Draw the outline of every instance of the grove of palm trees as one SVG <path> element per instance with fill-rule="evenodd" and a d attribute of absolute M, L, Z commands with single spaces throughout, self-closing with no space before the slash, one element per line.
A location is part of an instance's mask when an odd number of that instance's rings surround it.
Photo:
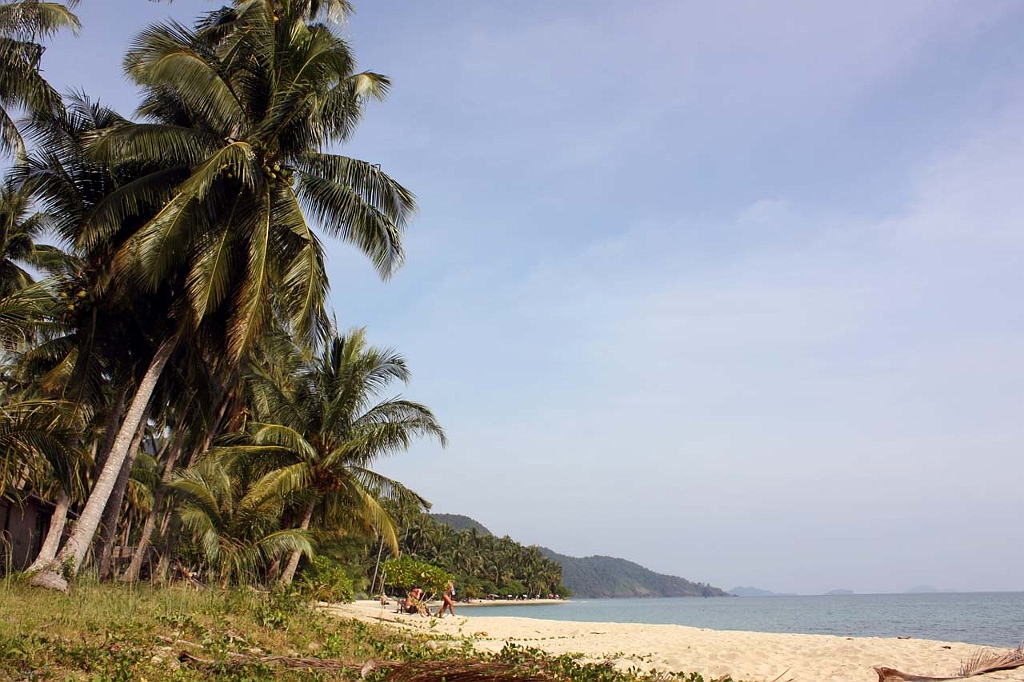
<path fill-rule="evenodd" d="M 514 543 L 442 531 L 424 514 L 430 504 L 404 483 L 374 472 L 374 462 L 402 452 L 420 437 L 447 442 L 442 425 L 427 406 L 395 395 L 411 371 L 398 351 L 371 345 L 372 333 L 350 319 L 341 327 L 330 307 L 323 240 L 339 240 L 361 250 L 384 280 L 403 263 L 403 236 L 416 207 L 413 194 L 373 163 L 340 154 L 372 100 L 384 99 L 390 84 L 384 75 L 358 69 L 336 23 L 352 10 L 344 0 L 233 0 L 185 24 L 159 22 L 133 38 L 124 57 L 124 74 L 137 89 L 139 105 L 134 112 L 118 112 L 98 103 L 103 93 L 56 92 L 41 73 L 47 40 L 75 40 L 75 4 L 21 0 L 0 5 L 0 146 L 8 166 L 0 193 L 0 336 L 3 348 L 0 417 L 0 489 L 9 517 L 33 505 L 47 513 L 28 566 L 17 566 L 8 540 L 3 569 L 27 569 L 31 585 L 65 591 L 85 575 L 104 581 L 187 581 L 213 587 L 284 585 L 342 574 L 363 592 L 381 589 L 374 578 L 382 560 L 406 553 L 432 563 L 464 583 L 471 593 L 556 591 L 562 583 L 558 565 Z"/>

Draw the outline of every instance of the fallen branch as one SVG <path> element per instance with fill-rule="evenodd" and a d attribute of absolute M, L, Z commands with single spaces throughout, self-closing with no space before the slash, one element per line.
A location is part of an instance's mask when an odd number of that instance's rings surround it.
<path fill-rule="evenodd" d="M 962 679 L 998 671 L 1014 669 L 1024 666 L 1024 642 L 1017 649 L 1005 652 L 999 652 L 983 649 L 962 663 L 956 674 L 948 677 L 936 677 L 920 676 L 906 673 L 887 667 L 875 666 L 874 670 L 879 674 L 879 682 L 941 682 Z"/>

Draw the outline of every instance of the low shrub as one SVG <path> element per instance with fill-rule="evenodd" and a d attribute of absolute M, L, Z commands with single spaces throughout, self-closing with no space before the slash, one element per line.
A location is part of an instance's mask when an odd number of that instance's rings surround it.
<path fill-rule="evenodd" d="M 335 602 L 352 602 L 354 598 L 354 588 L 353 583 L 344 566 L 329 557 L 320 555 L 314 558 L 308 568 L 302 573 L 298 586 L 303 595 L 318 601 Z"/>

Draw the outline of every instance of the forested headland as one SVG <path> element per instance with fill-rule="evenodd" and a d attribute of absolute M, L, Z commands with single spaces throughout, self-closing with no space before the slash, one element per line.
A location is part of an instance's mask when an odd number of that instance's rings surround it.
<path fill-rule="evenodd" d="M 675 576 L 659 574 L 628 560 L 605 556 L 594 556 L 582 558 L 567 556 L 543 547 L 527 548 L 531 555 L 535 549 L 543 557 L 559 566 L 561 579 L 565 592 L 577 597 L 596 598 L 728 596 L 723 590 L 701 582 L 694 582 Z M 458 534 L 469 534 L 473 536 L 493 535 L 481 522 L 464 515 L 434 513 L 431 518 L 448 526 Z"/>
<path fill-rule="evenodd" d="M 720 597 L 729 595 L 721 589 L 702 582 L 693 582 L 684 578 L 657 573 L 628 560 L 605 556 L 595 556 L 580 558 L 559 554 L 546 548 L 541 548 L 543 555 L 559 563 L 562 568 L 564 582 L 574 595 L 581 597 L 596 598 L 657 597 Z"/>

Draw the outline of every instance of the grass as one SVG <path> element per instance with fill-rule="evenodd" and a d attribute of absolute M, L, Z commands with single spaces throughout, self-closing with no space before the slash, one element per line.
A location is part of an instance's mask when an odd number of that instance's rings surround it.
<path fill-rule="evenodd" d="M 0 679 L 25 681 L 166 682 L 264 681 L 399 680 L 405 682 L 528 679 L 587 682 L 620 682 L 666 680 L 705 682 L 698 674 L 653 674 L 617 670 L 606 664 L 583 663 L 570 656 L 551 656 L 534 649 L 509 645 L 499 655 L 474 654 L 471 641 L 408 634 L 384 627 L 343 620 L 316 611 L 293 595 L 240 589 L 228 591 L 79 584 L 67 595 L 30 588 L 21 577 L 0 580 Z"/>

